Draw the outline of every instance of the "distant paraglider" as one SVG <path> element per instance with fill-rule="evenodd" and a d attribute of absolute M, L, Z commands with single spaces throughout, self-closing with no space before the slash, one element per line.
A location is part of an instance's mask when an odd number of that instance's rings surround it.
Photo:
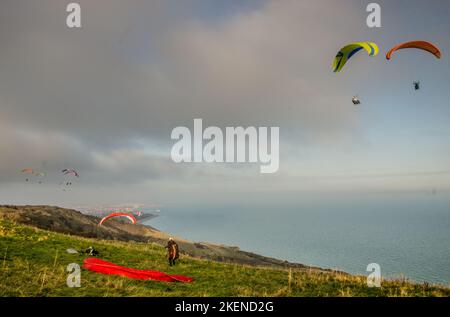
<path fill-rule="evenodd" d="M 418 81 L 414 82 L 413 85 L 415 90 L 419 90 L 420 88 L 420 82 Z"/>
<path fill-rule="evenodd" d="M 34 174 L 34 170 L 31 168 L 26 168 L 21 171 L 21 172 L 28 175 L 32 175 Z M 26 179 L 26 182 L 30 181 L 29 180 L 28 176 Z"/>
<path fill-rule="evenodd" d="M 71 186 L 72 186 L 72 178 L 74 177 L 79 178 L 79 174 L 76 170 L 72 169 L 64 169 L 61 171 L 65 176 L 70 177 L 64 180 L 64 181 L 60 183 L 60 185 Z M 64 187 L 63 190 L 64 191 L 65 191 Z"/>
<path fill-rule="evenodd" d="M 35 172 L 34 176 L 35 175 L 37 178 L 38 176 L 38 183 L 41 184 L 42 184 L 42 178 L 45 177 L 46 174 L 41 172 Z"/>
<path fill-rule="evenodd" d="M 136 218 L 131 213 L 119 212 L 114 212 L 103 218 L 101 220 L 99 224 L 100 226 L 104 224 L 107 221 L 112 218 L 119 217 L 125 217 L 130 220 L 133 224 L 136 224 L 137 222 Z"/>
<path fill-rule="evenodd" d="M 20 173 L 26 177 L 25 180 L 27 183 L 36 184 L 42 184 L 48 180 L 47 177 L 48 176 L 47 171 L 37 170 L 31 167 L 27 167 L 20 170 Z M 79 173 L 73 169 L 64 169 L 60 172 L 63 174 L 63 178 L 59 182 L 59 186 L 63 186 L 62 191 L 66 191 L 67 186 L 72 186 L 72 184 L 76 179 L 80 177 Z"/>
<path fill-rule="evenodd" d="M 73 169 L 66 169 L 62 170 L 62 174 L 63 172 L 64 174 L 70 176 L 74 176 L 78 178 L 79 178 L 79 175 L 77 171 Z"/>
<path fill-rule="evenodd" d="M 29 174 L 33 174 L 34 172 L 35 171 L 31 168 L 26 168 L 21 171 L 23 173 Z"/>
<path fill-rule="evenodd" d="M 30 168 L 26 168 L 21 171 L 24 174 L 28 175 L 27 179 L 26 177 L 26 182 L 29 182 L 31 179 L 31 177 L 37 177 L 38 179 L 38 183 L 40 184 L 42 183 L 42 179 L 45 175 L 45 173 L 40 172 L 33 170 L 35 169 Z"/>
<path fill-rule="evenodd" d="M 360 98 L 359 100 L 358 96 L 353 96 L 352 99 L 352 103 L 355 105 L 360 105 L 361 103 Z"/>
<path fill-rule="evenodd" d="M 372 57 L 377 55 L 379 51 L 377 44 L 370 42 L 356 42 L 345 46 L 341 48 L 335 57 L 333 64 L 333 72 L 340 72 L 349 59 L 353 57 L 357 53 L 363 49 L 367 51 L 368 55 Z"/>

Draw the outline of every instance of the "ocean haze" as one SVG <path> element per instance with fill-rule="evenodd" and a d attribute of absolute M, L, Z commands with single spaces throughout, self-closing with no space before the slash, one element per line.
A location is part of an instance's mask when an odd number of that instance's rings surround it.
<path fill-rule="evenodd" d="M 357 274 L 368 274 L 365 269 L 370 262 L 380 264 L 383 277 L 388 278 L 406 277 L 415 281 L 450 285 L 450 222 L 449 201 L 430 192 L 407 199 L 403 197 L 379 197 L 374 202 L 373 197 L 363 198 L 359 197 L 349 200 L 338 197 L 330 198 L 319 201 L 305 200 L 289 207 L 260 205 L 251 203 L 221 207 L 213 206 L 181 207 L 167 208 L 157 218 L 151 219 L 148 223 L 157 228 L 193 240 L 214 242 L 238 246 L 243 249 L 278 258 L 324 268 L 334 268 Z"/>

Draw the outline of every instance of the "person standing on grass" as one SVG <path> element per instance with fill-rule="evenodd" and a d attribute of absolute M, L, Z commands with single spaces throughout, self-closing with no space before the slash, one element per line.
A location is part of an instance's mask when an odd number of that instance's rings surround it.
<path fill-rule="evenodd" d="M 179 258 L 179 251 L 178 244 L 174 241 L 172 237 L 170 237 L 166 247 L 168 250 L 168 255 L 169 265 L 171 266 L 175 265 L 175 261 Z"/>

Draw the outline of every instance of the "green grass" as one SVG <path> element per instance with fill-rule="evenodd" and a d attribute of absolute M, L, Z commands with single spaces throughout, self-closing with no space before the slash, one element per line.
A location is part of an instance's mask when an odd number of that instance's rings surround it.
<path fill-rule="evenodd" d="M 0 296 L 450 296 L 450 288 L 410 283 L 406 281 L 383 281 L 381 288 L 367 288 L 365 276 L 353 276 L 337 273 L 323 273 L 316 271 L 302 270 L 292 271 L 276 269 L 260 268 L 202 260 L 183 256 L 175 267 L 169 267 L 166 260 L 165 249 L 155 244 L 95 240 L 51 232 L 0 220 Z M 81 266 L 85 256 L 77 254 L 73 255 L 66 252 L 66 248 L 84 249 L 91 245 L 101 252 L 100 259 L 135 268 L 160 270 L 172 274 L 180 274 L 194 277 L 195 281 L 191 283 L 171 283 L 134 280 L 116 276 L 107 276 L 81 269 L 81 288 L 69 288 L 66 284 L 67 273 L 66 268 L 69 263 L 77 263 Z"/>

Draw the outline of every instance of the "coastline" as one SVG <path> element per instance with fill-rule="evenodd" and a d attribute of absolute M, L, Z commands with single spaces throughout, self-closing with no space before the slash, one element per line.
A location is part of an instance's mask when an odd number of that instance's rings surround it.
<path fill-rule="evenodd" d="M 0 221 L 15 225 L 41 229 L 70 237 L 90 238 L 94 248 L 97 240 L 99 246 L 111 243 L 123 243 L 136 242 L 135 247 L 146 249 L 165 246 L 170 235 L 148 225 L 134 224 L 114 220 L 108 222 L 101 226 L 98 225 L 100 218 L 89 215 L 85 215 L 78 211 L 54 206 L 24 206 L 0 205 Z M 182 257 L 184 256 L 188 259 L 206 260 L 206 263 L 215 263 L 223 265 L 236 265 L 242 268 L 248 268 L 273 270 L 285 272 L 297 272 L 308 275 L 320 276 L 324 274 L 346 279 L 356 279 L 366 281 L 366 276 L 362 274 L 353 274 L 339 270 L 316 267 L 265 256 L 255 253 L 242 250 L 238 247 L 211 243 L 190 241 L 179 237 L 173 236 L 179 245 Z M 387 283 L 397 283 L 411 285 L 423 285 L 427 288 L 431 286 L 448 287 L 447 285 L 409 280 L 404 278 L 382 279 Z"/>
<path fill-rule="evenodd" d="M 77 210 L 45 205 L 31 206 L 0 205 L 0 218 L 29 226 L 60 233 L 94 239 L 157 244 L 161 246 L 165 246 L 169 237 L 173 237 L 178 243 L 182 254 L 195 258 L 224 263 L 232 263 L 246 266 L 285 269 L 293 269 L 305 271 L 324 272 L 334 272 L 350 276 L 364 276 L 364 274 L 350 273 L 340 269 L 319 267 L 268 256 L 250 251 L 242 250 L 238 246 L 190 240 L 161 231 L 147 223 L 159 215 L 149 214 L 145 217 L 146 224 L 130 224 L 126 222 L 114 220 L 108 222 L 102 226 L 97 226 L 101 218 L 91 215 L 87 215 Z M 417 281 L 407 278 L 410 282 L 447 286 L 445 283 L 436 283 L 428 281 Z M 394 276 L 386 280 L 399 279 L 399 277 Z M 401 279 L 406 279 L 402 274 Z"/>
<path fill-rule="evenodd" d="M 79 211 L 55 206 L 28 206 L 0 205 L 0 219 L 11 220 L 18 223 L 60 233 L 104 240 L 116 240 L 128 242 L 153 243 L 164 246 L 171 235 L 161 231 L 147 224 L 138 224 L 134 225 L 119 221 L 110 221 L 101 226 L 97 226 L 100 218 L 84 214 Z M 331 269 L 327 269 L 295 263 L 242 250 L 238 247 L 212 243 L 191 241 L 181 237 L 173 236 L 179 245 L 181 253 L 196 258 L 219 262 L 253 266 L 285 269 L 290 268 L 302 270 L 311 270 L 319 272 L 338 272 L 344 274 L 348 273 Z M 158 215 L 152 215 L 145 220 L 154 219 Z"/>

